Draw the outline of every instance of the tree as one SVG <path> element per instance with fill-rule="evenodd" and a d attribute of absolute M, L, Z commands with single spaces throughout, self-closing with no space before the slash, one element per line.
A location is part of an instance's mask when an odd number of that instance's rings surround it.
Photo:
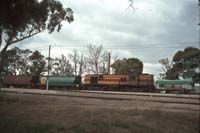
<path fill-rule="evenodd" d="M 32 52 L 31 50 L 27 49 L 20 49 L 17 47 L 15 47 L 11 49 L 7 51 L 6 50 L 5 57 L 5 61 L 4 68 L 2 72 L 3 75 L 39 75 L 44 71 L 45 65 L 46 63 L 43 55 L 38 51 Z"/>
<path fill-rule="evenodd" d="M 129 5 L 127 9 L 130 8 L 135 9 L 134 6 L 134 1 L 132 0 L 127 0 L 129 1 Z"/>
<path fill-rule="evenodd" d="M 99 69 L 100 65 L 104 60 L 104 56 L 106 51 L 103 52 L 103 47 L 102 45 L 98 46 L 91 44 L 92 45 L 88 45 L 87 50 L 88 53 L 87 54 L 86 61 L 87 59 L 88 69 L 87 67 L 88 71 L 91 71 L 96 74 L 99 74 Z"/>
<path fill-rule="evenodd" d="M 36 51 L 32 53 L 33 54 L 29 57 L 30 63 L 30 73 L 33 75 L 39 75 L 44 71 L 46 63 L 44 57 L 40 52 L 36 50 Z"/>
<path fill-rule="evenodd" d="M 51 67 L 51 71 L 53 75 L 71 75 L 73 74 L 73 70 L 72 66 L 69 61 L 69 59 L 68 61 L 64 55 L 61 55 L 61 58 L 55 57 L 57 58 L 53 59 L 52 65 Z"/>
<path fill-rule="evenodd" d="M 6 50 L 5 57 L 4 67 L 2 71 L 2 75 L 16 75 L 17 73 L 16 69 L 17 67 L 17 63 L 20 58 L 20 56 L 18 54 L 19 48 L 15 47 L 11 49 L 7 51 Z"/>
<path fill-rule="evenodd" d="M 181 50 L 175 53 L 175 55 L 173 57 L 173 65 L 165 72 L 165 76 L 162 78 L 171 79 L 178 79 L 178 75 L 182 75 L 184 79 L 185 78 L 193 78 L 195 82 L 198 82 L 199 80 L 200 75 L 199 71 L 200 63 L 200 49 L 198 48 L 190 47 L 186 47 L 182 52 Z"/>
<path fill-rule="evenodd" d="M 61 59 L 60 59 L 56 57 L 53 61 L 51 69 L 52 67 L 52 70 L 51 71 L 53 75 L 59 75 L 61 72 L 61 68 L 60 63 L 61 65 Z"/>
<path fill-rule="evenodd" d="M 11 49 L 7 51 L 6 50 L 5 57 L 5 61 L 4 68 L 2 72 L 2 75 L 39 75 L 43 72 L 44 72 L 46 62 L 44 56 L 38 51 L 37 50 L 33 52 L 31 50 L 27 49 L 20 49 L 17 47 L 15 47 Z"/>
<path fill-rule="evenodd" d="M 55 0 L 44 0 L 40 1 L 36 0 L 1 0 L 0 3 L 0 48 L 3 47 L 1 51 L 0 52 L 0 75 L 4 64 L 5 58 L 5 54 L 8 47 L 13 44 L 24 40 L 33 36 L 45 30 L 48 30 L 50 34 L 51 33 L 55 31 L 60 31 L 60 30 L 62 26 L 61 22 L 66 19 L 69 23 L 73 21 L 73 12 L 70 8 L 64 9 L 61 3 Z"/>
<path fill-rule="evenodd" d="M 74 49 L 72 54 L 69 54 L 69 58 L 70 58 L 74 65 L 74 75 L 77 75 L 77 66 L 79 62 L 80 58 L 78 51 Z"/>
<path fill-rule="evenodd" d="M 85 58 L 83 54 L 83 52 L 81 52 L 79 62 L 78 61 L 79 67 L 79 76 L 81 76 L 83 72 L 84 66 L 85 68 L 85 62 L 84 64 Z"/>
<path fill-rule="evenodd" d="M 160 60 L 159 59 L 159 63 L 162 65 L 161 70 L 163 72 L 160 73 L 160 77 L 164 78 L 165 76 L 166 78 L 166 73 L 172 68 L 173 64 L 173 62 L 168 59 L 170 58 L 165 58 Z"/>
<path fill-rule="evenodd" d="M 102 67 L 103 72 L 101 73 L 106 74 L 110 74 L 110 59 L 111 53 L 106 51 L 105 51 L 102 57 L 103 59 L 103 69 Z"/>
<path fill-rule="evenodd" d="M 30 75 L 30 62 L 29 57 L 32 53 L 32 51 L 28 49 L 22 49 L 16 48 L 17 52 L 17 56 L 19 56 L 18 60 L 16 60 L 15 64 L 15 68 L 18 74 L 21 75 Z"/>
<path fill-rule="evenodd" d="M 121 60 L 120 59 L 116 60 L 111 66 L 115 71 L 115 74 L 130 74 L 131 71 L 134 71 L 136 75 L 137 74 L 141 74 L 143 70 L 143 65 L 142 61 L 138 60 L 140 59 L 135 58 L 131 58 L 125 59 L 125 58 Z"/>

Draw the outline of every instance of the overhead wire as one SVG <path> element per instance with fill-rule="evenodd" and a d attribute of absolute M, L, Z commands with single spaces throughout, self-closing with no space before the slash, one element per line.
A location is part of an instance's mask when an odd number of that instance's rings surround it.
<path fill-rule="evenodd" d="M 117 43 L 100 43 L 96 45 L 101 45 L 104 47 L 102 48 L 115 49 L 138 49 L 142 48 L 140 49 L 149 48 L 147 49 L 156 48 L 175 48 L 192 47 L 199 47 L 198 44 L 198 42 L 190 42 L 190 45 L 187 41 L 187 43 L 170 43 L 172 45 L 168 45 L 169 43 L 168 44 L 166 43 L 148 43 L 150 44 L 144 43 L 139 43 L 131 45 L 117 45 Z M 57 45 L 57 44 L 52 47 L 59 48 L 59 47 L 62 48 L 86 48 L 91 44 L 93 43 L 80 43 L 84 45 L 75 45 L 75 44 L 74 42 L 72 46 L 72 42 L 71 45 L 59 45 L 61 44 Z M 45 48 L 46 46 L 47 45 L 42 45 L 44 46 L 34 47 L 35 48 Z M 113 44 L 111 45 L 105 45 L 107 44 Z M 118 44 L 120 44 L 119 42 Z"/>

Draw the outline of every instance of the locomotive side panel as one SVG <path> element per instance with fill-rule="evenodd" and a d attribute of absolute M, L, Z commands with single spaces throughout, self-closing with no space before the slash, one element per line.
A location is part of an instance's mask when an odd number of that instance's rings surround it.
<path fill-rule="evenodd" d="M 147 74 L 140 74 L 142 75 L 135 76 L 135 77 L 131 79 L 132 78 L 128 75 L 86 75 L 85 78 L 85 85 L 89 86 L 98 87 L 100 88 L 98 89 L 105 88 L 114 88 L 111 90 L 120 90 L 124 91 L 128 90 L 137 91 L 151 91 L 152 93 L 153 83 L 153 75 Z M 95 77 L 95 81 L 94 83 L 94 79 Z M 145 89 L 143 88 L 146 87 Z"/>
<path fill-rule="evenodd" d="M 147 73 L 143 74 L 140 74 L 134 77 L 134 79 L 130 79 L 128 82 L 128 85 L 133 89 L 131 90 L 138 91 L 149 92 L 153 92 L 155 91 L 154 82 L 153 75 L 149 74 L 145 74 Z"/>

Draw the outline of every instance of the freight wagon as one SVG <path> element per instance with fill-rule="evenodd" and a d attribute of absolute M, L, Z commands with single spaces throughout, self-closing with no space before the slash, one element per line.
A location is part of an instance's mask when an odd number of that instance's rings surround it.
<path fill-rule="evenodd" d="M 168 92 L 173 93 L 171 92 L 176 93 L 187 93 L 191 92 L 193 88 L 193 84 L 194 84 L 192 80 L 193 79 L 185 79 L 179 80 L 175 80 L 159 79 L 161 80 L 156 80 L 156 83 L 155 81 L 157 91 L 164 93 L 170 93 Z"/>
<path fill-rule="evenodd" d="M 70 88 L 77 87 L 77 88 L 81 87 L 81 77 L 79 76 L 49 76 L 49 86 L 54 88 L 58 87 L 58 88 L 62 87 L 63 88 Z"/>
<path fill-rule="evenodd" d="M 39 82 L 39 76 L 25 76 L 20 75 L 16 76 L 5 76 L 3 80 L 3 86 L 8 87 L 12 87 L 10 86 L 17 87 L 26 87 L 31 88 L 36 87 Z"/>

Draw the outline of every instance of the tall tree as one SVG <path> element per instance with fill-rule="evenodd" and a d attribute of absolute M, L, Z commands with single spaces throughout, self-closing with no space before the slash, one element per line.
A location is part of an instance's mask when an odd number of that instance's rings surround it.
<path fill-rule="evenodd" d="M 163 58 L 165 59 L 160 59 L 159 62 L 162 66 L 161 69 L 160 77 L 162 78 L 166 77 L 167 71 L 169 71 L 173 66 L 173 62 L 172 60 L 171 62 L 169 58 Z"/>
<path fill-rule="evenodd" d="M 8 47 L 13 44 L 22 41 L 35 35 L 45 30 L 48 30 L 50 34 L 51 33 L 55 31 L 60 31 L 60 30 L 62 26 L 61 22 L 66 19 L 69 23 L 73 21 L 73 11 L 69 8 L 65 9 L 59 1 L 53 0 L 40 0 L 42 1 L 34 0 L 1 0 L 0 3 L 0 48 L 3 47 L 1 51 L 0 52 L 0 75 L 4 65 L 5 55 L 5 53 Z"/>
<path fill-rule="evenodd" d="M 107 51 L 103 51 L 103 46 L 101 45 L 97 46 L 92 44 L 90 45 L 88 45 L 87 48 L 87 53 L 86 57 L 87 56 L 86 58 L 88 66 L 87 67 L 89 68 L 86 68 L 90 71 L 91 71 L 96 74 L 99 74 L 99 69 L 100 65 L 104 60 L 105 52 Z"/>
<path fill-rule="evenodd" d="M 84 58 L 83 52 L 81 52 L 79 62 L 78 61 L 79 67 L 79 74 L 77 75 L 81 76 L 83 73 L 83 72 L 85 65 L 85 61 L 84 63 L 85 59 L 85 56 Z"/>
<path fill-rule="evenodd" d="M 57 75 L 60 74 L 61 70 L 60 63 L 61 62 L 59 58 L 55 57 L 57 58 L 53 59 L 52 65 L 51 68 L 51 72 L 53 75 Z"/>
<path fill-rule="evenodd" d="M 19 48 L 15 47 L 11 49 L 7 51 L 6 50 L 5 57 L 4 67 L 2 71 L 2 75 L 16 75 L 17 73 L 17 65 L 20 58 L 20 56 L 18 54 Z"/>
<path fill-rule="evenodd" d="M 197 82 L 199 81 L 200 73 L 200 48 L 188 47 L 183 50 L 183 51 L 181 50 L 175 53 L 175 55 L 173 57 L 173 64 L 165 73 L 165 77 L 163 78 L 170 79 L 177 79 L 178 77 L 178 75 L 182 75 L 185 78 L 193 78 L 195 82 Z"/>
<path fill-rule="evenodd" d="M 74 65 L 74 75 L 77 75 L 77 68 L 80 58 L 80 56 L 77 50 L 75 49 L 74 48 L 73 53 L 71 53 L 70 52 L 69 57 Z"/>
<path fill-rule="evenodd" d="M 138 60 L 140 59 L 135 58 L 131 58 L 125 59 L 125 58 L 121 60 L 120 59 L 116 60 L 111 66 L 115 71 L 115 74 L 130 74 L 131 71 L 134 71 L 136 75 L 137 74 L 141 74 L 143 71 L 143 65 L 142 61 Z"/>
<path fill-rule="evenodd" d="M 36 51 L 32 53 L 33 54 L 29 57 L 30 63 L 29 62 L 30 65 L 30 73 L 33 75 L 39 75 L 44 71 L 46 63 L 44 57 L 40 52 L 36 50 Z"/>
<path fill-rule="evenodd" d="M 30 62 L 29 57 L 32 53 L 32 51 L 28 49 L 19 49 L 18 47 L 17 51 L 17 55 L 20 57 L 16 62 L 16 71 L 17 71 L 19 75 L 30 75 Z"/>
<path fill-rule="evenodd" d="M 72 66 L 67 58 L 63 55 L 62 54 L 60 58 L 57 57 L 53 60 L 51 68 L 51 73 L 54 75 L 72 75 L 73 71 L 73 70 Z"/>
<path fill-rule="evenodd" d="M 39 75 L 43 72 L 44 72 L 46 62 L 44 56 L 38 51 L 37 50 L 33 52 L 31 50 L 27 49 L 21 49 L 17 47 L 15 47 L 11 49 L 6 51 L 5 56 L 6 61 L 5 62 L 4 66 L 5 66 L 2 72 L 3 75 Z"/>
<path fill-rule="evenodd" d="M 45 63 L 44 56 L 38 51 L 32 52 L 31 50 L 27 49 L 21 49 L 17 47 L 15 47 L 11 49 L 7 51 L 6 50 L 5 57 L 5 61 L 4 68 L 2 72 L 4 72 L 1 74 L 18 75 L 23 75 L 38 74 L 38 75 L 43 71 Z"/>

